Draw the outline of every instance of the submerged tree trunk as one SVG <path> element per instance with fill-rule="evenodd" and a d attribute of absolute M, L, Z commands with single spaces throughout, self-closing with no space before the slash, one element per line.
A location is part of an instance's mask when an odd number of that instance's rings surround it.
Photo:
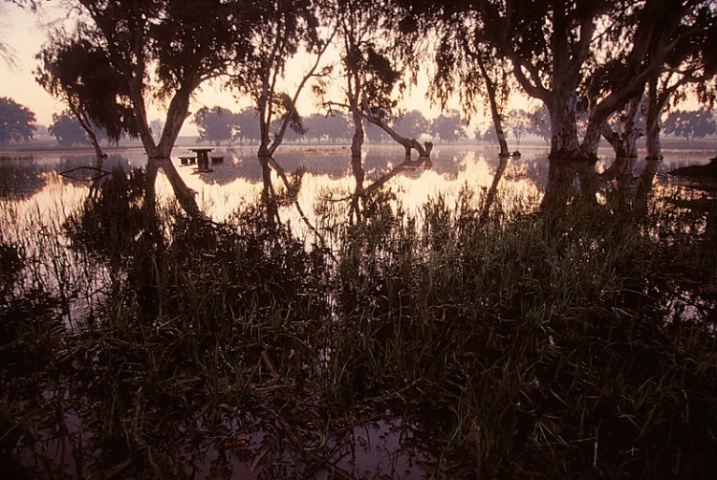
<path fill-rule="evenodd" d="M 352 160 L 356 158 L 360 159 L 362 155 L 362 147 L 365 136 L 363 126 L 363 121 L 358 107 L 352 100 L 351 108 L 351 112 L 354 125 L 354 131 L 351 144 L 351 152 Z"/>
<path fill-rule="evenodd" d="M 171 160 L 171 153 L 184 121 L 188 115 L 189 107 L 189 99 L 193 88 L 180 88 L 170 102 L 159 143 L 155 143 L 147 118 L 147 114 L 141 89 L 132 84 L 131 90 L 134 113 L 137 121 L 140 138 L 148 156 L 147 177 L 149 182 L 151 178 L 156 179 L 156 174 L 159 168 L 163 170 L 179 203 L 188 215 L 194 218 L 198 218 L 202 216 L 195 197 L 196 192 L 189 188 L 179 174 Z"/>
<path fill-rule="evenodd" d="M 648 90 L 646 110 L 646 158 L 649 160 L 662 160 L 663 156 L 661 148 L 660 133 L 661 128 L 659 122 L 661 112 L 664 105 L 664 101 L 658 93 L 658 79 L 655 78 L 648 82 Z"/>
<path fill-rule="evenodd" d="M 73 106 L 70 101 L 70 109 L 73 113 L 78 121 L 89 137 L 97 158 L 100 165 L 106 156 L 101 147 L 95 130 L 91 121 L 85 111 Z"/>
<path fill-rule="evenodd" d="M 628 104 L 628 108 L 626 112 L 621 113 L 619 117 L 618 131 L 612 129 L 605 121 L 602 127 L 602 136 L 609 142 L 613 149 L 617 158 L 637 158 L 637 139 L 641 136 L 641 132 L 635 127 L 635 119 L 637 115 L 641 101 L 642 95 L 632 98 Z"/>
<path fill-rule="evenodd" d="M 349 220 L 359 222 L 361 221 L 361 206 L 360 202 L 363 197 L 364 191 L 363 186 L 365 178 L 365 172 L 363 168 L 361 156 L 356 156 L 352 155 L 351 162 L 351 168 L 353 176 L 355 180 L 355 185 L 354 192 L 351 199 L 351 204 L 349 214 Z"/>
<path fill-rule="evenodd" d="M 265 154 L 259 154 L 258 158 L 262 171 L 262 182 L 263 186 L 262 191 L 262 200 L 266 208 L 267 218 L 269 226 L 273 226 L 278 220 L 278 208 L 275 197 L 271 176 L 271 157 Z"/>

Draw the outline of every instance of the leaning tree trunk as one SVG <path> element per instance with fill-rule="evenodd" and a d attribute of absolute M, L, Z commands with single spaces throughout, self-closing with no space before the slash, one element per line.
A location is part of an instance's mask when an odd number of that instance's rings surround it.
<path fill-rule="evenodd" d="M 500 149 L 499 155 L 502 157 L 510 156 L 505 133 L 502 125 L 502 121 L 496 98 L 497 93 L 495 85 L 488 74 L 483 61 L 479 54 L 476 59 L 485 83 L 488 96 L 492 119 L 499 145 Z"/>
<path fill-rule="evenodd" d="M 427 161 L 430 165 L 430 156 L 433 146 L 432 142 L 426 142 L 422 145 L 415 139 L 410 139 L 399 134 L 392 128 L 386 124 L 383 120 L 378 117 L 374 116 L 368 105 L 364 101 L 364 111 L 360 112 L 360 115 L 368 121 L 382 129 L 393 139 L 405 148 L 406 161 L 410 161 L 411 151 L 413 148 L 419 153 L 419 159 Z"/>
<path fill-rule="evenodd" d="M 99 168 L 101 169 L 101 164 L 106 156 L 101 147 L 95 130 L 91 120 L 89 118 L 85 111 L 72 106 L 70 108 L 78 121 L 89 137 L 97 158 Z"/>

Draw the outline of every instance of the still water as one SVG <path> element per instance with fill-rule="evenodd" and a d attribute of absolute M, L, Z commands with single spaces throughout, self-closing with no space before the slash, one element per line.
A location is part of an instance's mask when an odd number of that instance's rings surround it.
<path fill-rule="evenodd" d="M 280 410 L 275 416 L 276 432 L 270 431 L 271 422 L 254 431 L 230 420 L 216 420 L 228 431 L 221 440 L 209 440 L 193 449 L 170 451 L 165 458 L 175 462 L 186 478 L 210 478 L 232 473 L 248 479 L 256 475 L 257 464 L 285 465 L 316 464 L 312 478 L 414 478 L 443 477 L 438 456 L 429 449 L 430 439 L 415 439 L 411 418 L 382 410 L 368 422 L 352 423 L 350 418 L 333 418 L 329 425 L 322 414 L 305 409 L 295 415 L 296 424 L 287 421 Z M 404 160 L 402 148 L 368 147 L 362 162 L 366 173 L 364 189 L 381 182 L 394 193 L 403 208 L 419 216 L 425 201 L 441 196 L 449 206 L 463 188 L 487 196 L 491 190 L 498 190 L 496 206 L 506 214 L 531 212 L 539 209 L 550 177 L 546 148 L 525 148 L 521 157 L 510 157 L 503 171 L 495 149 L 463 146 L 435 147 L 431 165 L 414 165 L 396 170 Z M 31 232 L 37 236 L 36 249 L 43 249 L 43 232 L 32 231 L 47 223 L 59 224 L 84 203 L 91 190 L 88 178 L 98 174 L 95 156 L 52 152 L 5 155 L 0 160 L 1 239 L 10 242 Z M 227 219 L 243 205 L 252 203 L 260 196 L 263 186 L 260 166 L 252 148 L 218 147 L 212 154 L 224 156 L 224 163 L 212 165 L 209 172 L 198 173 L 195 166 L 179 164 L 179 156 L 189 154 L 189 147 L 177 147 L 174 152 L 176 169 L 187 186 L 196 192 L 198 207 L 217 223 Z M 346 147 L 287 147 L 274 157 L 287 173 L 305 169 L 297 203 L 309 221 L 303 222 L 295 205 L 283 206 L 279 215 L 301 235 L 307 233 L 306 224 L 318 221 L 317 209 L 327 197 L 346 203 L 357 186 L 349 165 L 350 153 Z M 82 477 L 83 462 L 72 457 L 93 440 L 79 418 L 88 405 L 64 405 L 61 388 L 47 389 L 44 400 L 67 408 L 56 412 L 64 432 L 48 428 L 40 433 L 35 452 L 25 452 L 24 464 L 48 459 L 56 465 L 35 466 L 62 473 L 58 478 Z M 76 286 L 88 304 L 74 303 L 65 315 L 65 326 L 74 329 L 73 319 L 82 319 L 91 307 L 89 299 L 114 279 L 110 267 L 96 269 L 91 276 L 78 271 Z M 666 172 L 680 166 L 705 163 L 715 152 L 671 151 L 659 166 L 652 185 L 653 191 L 676 184 Z M 113 150 L 101 166 L 103 172 L 119 166 L 126 171 L 147 164 L 142 149 Z M 84 469 L 98 471 L 106 477 L 120 477 L 132 460 L 121 457 L 109 466 L 85 464 Z M 293 438 L 288 443 L 278 437 L 289 432 L 299 435 L 301 427 L 311 432 L 327 431 L 326 439 L 320 438 L 313 443 L 297 445 Z M 60 292 L 67 286 L 53 275 L 50 258 L 38 276 Z M 173 190 L 161 172 L 156 189 L 160 201 L 173 202 Z M 595 170 L 606 173 L 613 163 L 610 152 L 604 150 Z M 646 163 L 639 159 L 626 174 L 638 178 Z M 120 352 L 125 346 L 131 354 L 133 345 L 125 342 L 114 345 Z M 69 254 L 60 250 L 44 252 L 50 257 Z M 185 428 L 203 432 L 204 425 L 197 423 Z M 313 448 L 329 453 L 323 458 L 311 453 Z M 280 388 L 272 384 L 258 384 L 260 389 Z M 228 459 L 224 457 L 226 450 L 233 453 Z M 500 171 L 500 184 L 494 181 Z M 235 416 L 240 419 L 239 405 Z"/>
<path fill-rule="evenodd" d="M 366 174 L 365 189 L 388 174 L 392 175 L 386 184 L 408 210 L 415 210 L 429 199 L 441 195 L 450 200 L 463 187 L 479 192 L 491 187 L 499 162 L 495 147 L 439 146 L 433 150 L 431 167 L 415 166 L 394 171 L 404 160 L 402 147 L 373 146 L 366 149 L 362 160 Z M 91 154 L 56 152 L 29 152 L 0 154 L 0 199 L 5 207 L 18 208 L 20 213 L 28 209 L 59 216 L 76 207 L 83 201 L 89 190 L 89 178 L 97 174 L 95 156 Z M 215 221 L 222 221 L 244 202 L 253 202 L 262 190 L 261 169 L 252 147 L 219 147 L 211 154 L 225 156 L 222 164 L 212 165 L 210 172 L 198 174 L 195 166 L 179 164 L 179 156 L 190 154 L 189 147 L 178 146 L 173 151 L 176 166 L 184 182 L 197 193 L 197 201 L 203 212 Z M 309 217 L 321 193 L 332 192 L 337 196 L 350 194 L 356 186 L 349 167 L 350 153 L 347 147 L 333 146 L 287 147 L 274 156 L 288 174 L 301 169 L 305 171 L 298 201 Z M 536 207 L 540 201 L 548 178 L 547 148 L 529 147 L 523 149 L 522 157 L 510 157 L 498 188 L 516 197 L 522 197 L 521 208 Z M 666 157 L 658 167 L 657 182 L 669 182 L 663 173 L 680 166 L 705 163 L 715 152 L 675 150 L 666 152 Z M 112 150 L 101 167 L 105 172 L 119 166 L 125 170 L 146 167 L 146 155 L 141 148 Z M 157 188 L 160 199 L 171 199 L 174 194 L 160 171 Z M 600 159 L 596 168 L 599 174 L 612 164 L 610 150 L 600 150 Z M 631 174 L 638 177 L 645 164 L 645 160 L 637 160 Z M 292 212 L 288 210 L 283 215 L 291 218 Z"/>

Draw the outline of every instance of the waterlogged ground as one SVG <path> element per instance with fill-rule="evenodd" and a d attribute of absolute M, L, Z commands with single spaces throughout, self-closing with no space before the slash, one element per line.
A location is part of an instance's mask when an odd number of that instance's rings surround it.
<path fill-rule="evenodd" d="M 430 165 L 403 165 L 402 149 L 371 147 L 363 160 L 367 195 L 356 212 L 350 208 L 356 188 L 346 147 L 289 147 L 275 158 L 288 173 L 304 169 L 298 196 L 279 203 L 279 225 L 267 219 L 258 203 L 262 191 L 261 170 L 250 148 L 217 148 L 225 161 L 206 173 L 175 163 L 209 221 L 188 218 L 176 204 L 168 181 L 160 174 L 157 185 L 158 215 L 146 223 L 142 173 L 109 177 L 96 192 L 86 179 L 120 166 L 127 172 L 146 163 L 141 150 L 114 151 L 101 166 L 89 155 L 29 153 L 0 160 L 0 202 L 2 206 L 0 307 L 0 478 L 710 478 L 717 473 L 715 355 L 715 212 L 712 186 L 667 175 L 675 167 L 705 163 L 715 152 L 671 151 L 659 166 L 642 161 L 621 170 L 606 151 L 596 168 L 600 180 L 594 184 L 575 169 L 565 185 L 556 189 L 544 148 L 525 148 L 522 156 L 502 162 L 490 148 L 436 147 Z"/>

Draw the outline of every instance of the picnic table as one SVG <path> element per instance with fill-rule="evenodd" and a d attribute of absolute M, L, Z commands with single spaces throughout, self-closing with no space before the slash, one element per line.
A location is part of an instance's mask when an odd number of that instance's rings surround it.
<path fill-rule="evenodd" d="M 197 157 L 197 163 L 199 171 L 204 171 L 209 170 L 209 154 L 214 148 L 195 148 L 190 150 L 196 153 Z"/>

